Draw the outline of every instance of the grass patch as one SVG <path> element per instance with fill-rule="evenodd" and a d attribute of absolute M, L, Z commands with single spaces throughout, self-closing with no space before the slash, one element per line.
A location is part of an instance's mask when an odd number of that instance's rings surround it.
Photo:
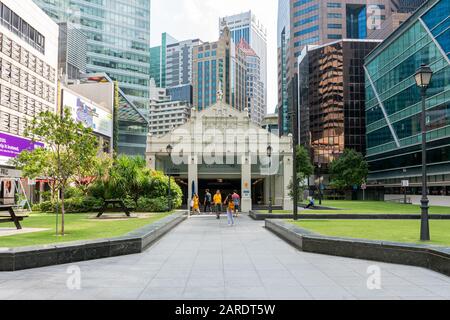
<path fill-rule="evenodd" d="M 12 236 L 0 237 L 0 247 L 19 247 L 68 242 L 83 240 L 91 240 L 121 236 L 159 220 L 171 214 L 172 213 L 154 214 L 150 214 L 148 217 L 123 220 L 108 220 L 92 219 L 92 214 L 69 214 L 65 215 L 65 221 L 66 236 L 55 236 L 55 220 L 56 216 L 52 214 L 33 213 L 21 223 L 23 228 L 42 228 L 50 230 L 40 232 L 16 235 Z M 5 223 L 1 226 L 14 228 L 14 224 Z"/>
<path fill-rule="evenodd" d="M 299 210 L 299 213 L 316 214 L 369 214 L 374 213 L 383 214 L 420 214 L 421 212 L 420 206 L 414 205 L 396 203 L 392 203 L 380 201 L 350 201 L 328 200 L 322 201 L 322 206 L 337 208 L 342 210 L 310 210 L 305 212 Z M 431 206 L 429 213 L 432 214 L 450 214 L 450 207 L 435 206 Z M 274 213 L 293 213 L 290 211 L 283 211 L 278 212 L 274 211 Z M 260 211 L 258 212 L 264 213 L 268 213 L 268 210 Z M 316 205 L 319 205 L 318 201 L 316 199 Z"/>
<path fill-rule="evenodd" d="M 379 240 L 406 243 L 424 243 L 420 241 L 420 220 L 319 220 L 305 220 L 296 222 L 289 221 L 298 226 L 322 235 L 331 236 L 360 239 Z M 450 221 L 446 220 L 431 220 L 430 225 L 431 241 L 425 243 L 427 244 L 450 246 Z"/>

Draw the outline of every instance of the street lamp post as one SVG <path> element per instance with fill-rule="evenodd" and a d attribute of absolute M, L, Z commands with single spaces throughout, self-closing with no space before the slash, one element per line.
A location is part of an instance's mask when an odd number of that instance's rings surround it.
<path fill-rule="evenodd" d="M 172 209 L 171 189 L 171 180 L 170 171 L 169 169 L 168 175 L 169 179 L 168 186 L 168 211 L 170 212 Z M 167 152 L 169 156 L 169 161 L 171 161 L 171 155 L 173 151 L 173 147 L 169 144 L 166 149 Z"/>
<path fill-rule="evenodd" d="M 273 210 L 272 204 L 273 206 L 272 199 L 272 182 L 270 170 L 272 165 L 272 153 L 273 149 L 270 144 L 267 148 L 267 155 L 269 158 L 269 167 L 268 171 L 269 175 L 269 212 L 270 214 L 274 211 Z"/>
<path fill-rule="evenodd" d="M 322 193 L 321 176 L 321 169 L 322 165 L 320 160 L 320 156 L 319 154 L 318 171 L 318 176 L 319 182 L 318 180 L 319 186 L 319 205 L 322 205 Z"/>
<path fill-rule="evenodd" d="M 427 163 L 426 136 L 427 132 L 426 127 L 426 92 L 428 88 L 432 78 L 433 72 L 429 66 L 422 64 L 420 68 L 417 71 L 414 77 L 417 85 L 420 88 L 422 101 L 421 119 L 422 141 L 422 188 L 421 211 L 421 241 L 430 241 L 429 220 L 429 216 L 428 212 L 429 206 L 427 179 Z"/>

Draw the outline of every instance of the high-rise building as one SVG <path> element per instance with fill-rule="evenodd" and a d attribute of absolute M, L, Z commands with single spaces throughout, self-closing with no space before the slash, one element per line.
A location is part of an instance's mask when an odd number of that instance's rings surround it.
<path fill-rule="evenodd" d="M 170 94 L 170 89 L 162 88 L 157 87 L 154 79 L 151 79 L 151 89 L 150 87 L 151 97 L 148 111 L 149 133 L 156 136 L 161 136 L 168 133 L 187 122 L 189 118 L 192 105 L 190 102 L 183 100 L 178 100 Z"/>
<path fill-rule="evenodd" d="M 150 54 L 149 50 L 150 44 L 150 1 L 107 0 L 87 1 L 53 0 L 34 0 L 47 14 L 57 22 L 70 22 L 82 31 L 87 37 L 87 73 L 105 72 L 114 80 L 118 81 L 121 89 L 137 107 L 142 107 L 148 103 L 149 95 L 149 82 Z"/>
<path fill-rule="evenodd" d="M 166 46 L 166 59 L 165 70 L 166 78 L 165 87 L 169 88 L 192 84 L 192 80 L 193 48 L 201 44 L 203 42 L 198 39 L 194 39 L 173 43 Z"/>
<path fill-rule="evenodd" d="M 423 5 L 366 58 L 365 68 L 366 72 L 367 156 L 370 168 L 369 183 L 371 188 L 381 188 L 392 197 L 399 198 L 402 191 L 401 180 L 408 180 L 410 186 L 407 190 L 413 202 L 419 203 L 422 183 L 421 174 L 421 93 L 414 80 L 414 74 L 421 64 L 427 64 L 433 70 L 434 74 L 428 90 L 426 103 L 427 155 L 428 176 L 431 202 L 436 205 L 443 196 L 447 196 L 447 204 L 449 203 L 450 189 L 450 19 L 450 0 L 429 0 Z"/>
<path fill-rule="evenodd" d="M 203 110 L 216 103 L 218 95 L 226 103 L 235 108 L 241 111 L 247 107 L 245 82 L 246 80 L 246 69 L 245 54 L 236 45 L 232 40 L 230 30 L 226 27 L 221 34 L 218 41 L 211 43 L 207 42 L 195 47 L 193 54 L 193 81 L 194 107 L 199 110 Z"/>
<path fill-rule="evenodd" d="M 35 116 L 44 111 L 56 112 L 57 104 L 58 31 L 58 25 L 54 22 L 30 0 L 0 0 L 0 7 L 0 134 L 0 166 L 9 166 L 8 161 L 17 156 L 21 151 L 43 145 L 41 143 L 33 143 L 24 137 L 25 129 Z"/>
<path fill-rule="evenodd" d="M 365 154 L 366 147 L 365 134 L 365 94 L 364 57 L 382 41 L 374 40 L 364 40 L 345 39 L 321 46 L 308 45 L 304 48 L 298 60 L 298 90 L 299 128 L 300 144 L 306 146 L 310 151 L 315 166 L 321 165 L 325 171 L 330 162 L 343 153 L 345 149 L 352 149 Z"/>
<path fill-rule="evenodd" d="M 277 104 L 279 127 L 279 136 L 287 134 L 290 130 L 289 125 L 289 112 L 287 88 L 288 80 L 291 74 L 291 56 L 290 51 L 292 50 L 290 44 L 291 18 L 290 12 L 291 12 L 290 8 L 292 0 L 279 0 L 278 5 L 278 15 L 277 38 L 277 51 L 278 73 L 278 106 Z"/>
<path fill-rule="evenodd" d="M 261 74 L 260 77 L 265 89 L 268 85 L 267 49 L 267 30 L 258 20 L 254 14 L 250 11 L 239 14 L 220 18 L 219 25 L 220 31 L 221 33 L 226 26 L 230 29 L 233 41 L 237 44 L 243 39 L 246 41 L 255 52 L 260 59 L 260 69 Z M 267 93 L 265 90 L 264 97 L 264 112 L 267 113 Z"/>
<path fill-rule="evenodd" d="M 321 45 L 341 39 L 366 39 L 371 29 L 379 29 L 385 20 L 391 17 L 392 13 L 397 11 L 406 12 L 417 7 L 420 1 L 414 1 L 407 6 L 405 1 L 397 0 L 279 0 L 278 25 L 278 59 L 279 77 L 278 81 L 279 89 L 279 108 L 280 134 L 286 134 L 290 132 L 291 127 L 289 119 L 289 104 L 287 100 L 287 92 L 288 84 L 297 70 L 297 59 L 306 45 Z"/>
<path fill-rule="evenodd" d="M 84 74 L 86 74 L 87 46 L 87 38 L 85 34 L 66 21 L 61 23 L 58 23 L 59 27 L 59 41 L 58 64 L 58 73 L 62 76 L 67 77 L 67 79 L 79 79 Z"/>
<path fill-rule="evenodd" d="M 179 41 L 167 33 L 163 33 L 161 37 L 161 46 L 151 47 L 150 50 L 150 78 L 155 79 L 156 85 L 159 87 L 166 87 L 167 53 L 167 47 L 170 45 L 178 42 Z"/>
<path fill-rule="evenodd" d="M 246 87 L 247 107 L 252 121 L 260 126 L 266 114 L 265 93 L 266 91 L 261 78 L 261 59 L 243 38 L 237 46 L 245 54 L 246 68 Z"/>

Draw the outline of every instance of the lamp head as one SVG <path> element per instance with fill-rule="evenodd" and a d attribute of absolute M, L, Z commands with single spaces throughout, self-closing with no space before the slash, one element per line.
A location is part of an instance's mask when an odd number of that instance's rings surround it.
<path fill-rule="evenodd" d="M 166 149 L 167 153 L 170 155 L 171 155 L 173 151 L 173 147 L 169 144 Z"/>
<path fill-rule="evenodd" d="M 267 154 L 270 158 L 272 156 L 273 148 L 269 145 L 267 148 Z"/>
<path fill-rule="evenodd" d="M 430 67 L 424 64 L 422 64 L 416 72 L 414 76 L 415 80 L 417 86 L 423 89 L 429 88 L 428 87 L 431 82 L 433 74 L 433 72 Z"/>

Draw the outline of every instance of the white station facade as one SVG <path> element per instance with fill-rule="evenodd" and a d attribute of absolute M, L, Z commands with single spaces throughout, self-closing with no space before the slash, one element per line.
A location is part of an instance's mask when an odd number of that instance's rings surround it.
<path fill-rule="evenodd" d="M 148 165 L 152 169 L 162 171 L 174 177 L 183 190 L 184 196 L 184 204 L 190 203 L 191 197 L 195 192 L 199 195 L 202 203 L 206 188 L 210 190 L 213 195 L 219 189 L 224 197 L 235 190 L 239 192 L 242 198 L 242 212 L 249 212 L 253 206 L 268 205 L 271 198 L 274 206 L 282 207 L 286 210 L 292 210 L 292 201 L 289 195 L 289 185 L 292 179 L 293 168 L 292 157 L 292 137 L 279 137 L 252 123 L 247 111 L 241 112 L 220 101 L 214 105 L 203 111 L 192 110 L 191 119 L 183 125 L 160 137 L 152 135 L 148 135 L 146 156 Z"/>

